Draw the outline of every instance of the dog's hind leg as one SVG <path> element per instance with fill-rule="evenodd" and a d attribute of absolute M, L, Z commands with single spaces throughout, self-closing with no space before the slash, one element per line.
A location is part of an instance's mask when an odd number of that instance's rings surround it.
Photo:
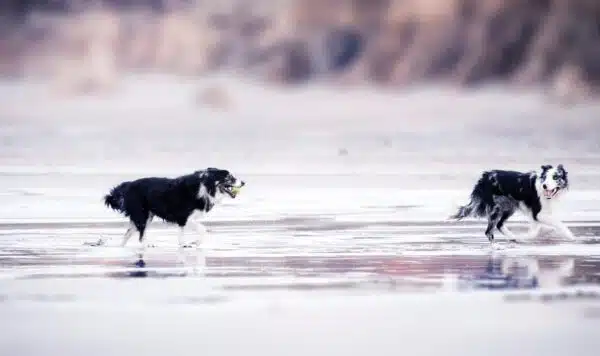
<path fill-rule="evenodd" d="M 154 217 L 155 216 L 151 213 L 150 213 L 146 222 L 146 230 L 151 223 Z M 154 244 L 146 243 L 145 242 L 145 247 L 155 247 L 155 245 Z M 141 240 L 140 241 L 141 243 Z"/>
<path fill-rule="evenodd" d="M 491 219 L 488 222 L 488 223 L 487 227 L 485 231 L 485 235 L 488 239 L 490 243 L 493 243 L 494 241 L 494 236 L 493 231 L 495 223 L 495 221 Z"/>
<path fill-rule="evenodd" d="M 514 212 L 508 211 L 503 211 L 496 225 L 496 228 L 512 242 L 516 242 L 517 240 L 515 235 L 504 225 L 507 219 L 508 219 L 512 216 Z"/>
<path fill-rule="evenodd" d="M 145 235 L 145 225 L 144 225 L 139 228 L 138 227 L 139 236 L 139 240 L 140 244 L 142 244 L 145 249 L 146 245 L 146 242 L 144 241 Z"/>
<path fill-rule="evenodd" d="M 485 231 L 485 234 L 488 239 L 490 243 L 494 243 L 494 236 L 493 231 L 496 227 L 501 217 L 501 213 L 499 208 L 496 206 L 494 206 L 488 217 L 488 223 L 487 227 Z"/>
<path fill-rule="evenodd" d="M 132 217 L 132 219 L 133 223 L 139 234 L 139 242 L 146 247 L 144 241 L 144 236 L 146 228 L 148 223 L 151 219 L 150 214 L 147 212 L 144 213 L 139 216 Z"/>
<path fill-rule="evenodd" d="M 136 229 L 135 225 L 131 222 L 122 239 L 121 245 L 119 246 L 123 247 L 125 246 L 133 234 Z"/>

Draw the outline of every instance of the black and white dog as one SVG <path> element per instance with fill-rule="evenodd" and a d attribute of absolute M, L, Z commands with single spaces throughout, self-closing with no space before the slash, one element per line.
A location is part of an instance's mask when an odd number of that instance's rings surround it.
<path fill-rule="evenodd" d="M 207 213 L 226 196 L 235 198 L 238 191 L 245 183 L 232 175 L 229 171 L 215 168 L 209 168 L 175 178 L 155 177 L 149 177 L 123 182 L 113 188 L 104 198 L 105 205 L 121 213 L 130 219 L 130 225 L 123 237 L 121 247 L 125 245 L 136 230 L 139 235 L 140 243 L 144 244 L 144 234 L 147 227 L 154 217 L 158 217 L 169 223 L 175 224 L 179 226 L 178 242 L 180 247 L 191 247 L 184 242 L 184 230 L 186 226 L 192 225 L 197 234 L 196 245 L 201 246 L 202 236 L 207 230 L 199 220 L 190 225 L 190 216 L 199 210 L 203 215 Z M 100 240 L 97 244 L 103 244 L 104 240 Z"/>
<path fill-rule="evenodd" d="M 525 173 L 516 171 L 498 170 L 485 171 L 473 188 L 468 204 L 459 208 L 456 214 L 452 215 L 449 219 L 460 220 L 469 216 L 489 219 L 485 234 L 490 242 L 494 241 L 494 230 L 496 229 L 513 241 L 517 239 L 504 224 L 518 209 L 529 218 L 531 225 L 527 237 L 532 238 L 538 236 L 543 225 L 556 229 L 565 237 L 571 240 L 576 239 L 569 229 L 557 218 L 553 214 L 553 207 L 560 199 L 562 195 L 569 187 L 568 173 L 561 163 L 556 168 L 551 165 L 543 165 L 539 173 L 534 171 Z"/>

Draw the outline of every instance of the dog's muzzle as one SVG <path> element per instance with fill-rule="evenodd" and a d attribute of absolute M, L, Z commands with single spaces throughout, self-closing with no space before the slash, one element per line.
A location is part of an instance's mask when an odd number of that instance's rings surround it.
<path fill-rule="evenodd" d="M 224 193 L 228 194 L 231 198 L 235 198 L 239 192 L 241 188 L 245 185 L 245 181 L 240 181 L 240 184 L 236 186 L 237 185 L 234 185 L 224 184 L 220 186 L 220 190 Z"/>
<path fill-rule="evenodd" d="M 555 188 L 550 190 L 548 189 L 543 189 L 543 194 L 546 199 L 551 199 L 555 197 L 558 193 L 560 189 L 561 188 L 557 187 Z"/>

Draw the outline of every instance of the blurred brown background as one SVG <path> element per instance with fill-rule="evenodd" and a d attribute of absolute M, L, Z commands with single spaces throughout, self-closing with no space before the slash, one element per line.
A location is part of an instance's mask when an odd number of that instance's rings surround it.
<path fill-rule="evenodd" d="M 50 78 L 62 88 L 79 91 L 112 88 L 119 80 L 120 74 L 133 71 L 148 71 L 200 76 L 215 71 L 228 70 L 277 84 L 296 84 L 318 80 L 348 85 L 365 83 L 396 87 L 431 81 L 473 86 L 483 83 L 505 82 L 514 85 L 540 86 L 562 96 L 588 96 L 594 93 L 600 81 L 600 1 L 593 0 L 211 0 L 5 0 L 0 3 L 0 74 L 4 76 Z"/>

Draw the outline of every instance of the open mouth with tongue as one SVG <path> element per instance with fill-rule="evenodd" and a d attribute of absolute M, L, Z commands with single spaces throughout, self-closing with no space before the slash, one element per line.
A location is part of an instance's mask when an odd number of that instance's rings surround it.
<path fill-rule="evenodd" d="M 561 188 L 557 187 L 553 189 L 543 189 L 543 193 L 545 198 L 547 199 L 551 199 L 556 196 L 556 195 L 559 191 L 559 189 Z"/>

